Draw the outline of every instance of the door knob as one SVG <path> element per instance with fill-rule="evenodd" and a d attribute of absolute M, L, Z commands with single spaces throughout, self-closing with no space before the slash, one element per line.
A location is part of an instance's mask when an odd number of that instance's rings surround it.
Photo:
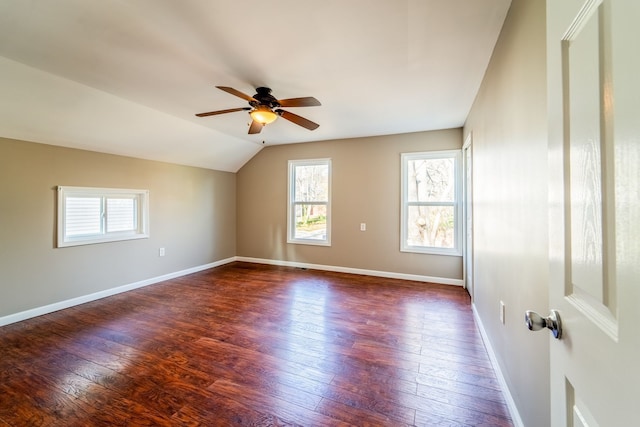
<path fill-rule="evenodd" d="M 562 328 L 561 319 L 558 310 L 551 310 L 549 317 L 543 317 L 536 312 L 529 310 L 525 312 L 525 321 L 529 330 L 536 331 L 546 328 L 550 329 L 556 339 L 560 339 L 562 336 Z"/>

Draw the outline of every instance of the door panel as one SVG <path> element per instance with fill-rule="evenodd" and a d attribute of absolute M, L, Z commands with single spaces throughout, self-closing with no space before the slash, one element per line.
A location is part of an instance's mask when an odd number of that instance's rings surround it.
<path fill-rule="evenodd" d="M 610 96 L 611 86 L 610 34 L 608 9 L 604 3 L 591 2 L 584 6 L 562 38 L 562 53 L 563 105 L 564 109 L 563 126 L 568 132 L 564 139 L 567 157 L 564 166 L 567 188 L 565 204 L 567 210 L 568 256 L 566 294 L 578 308 L 582 308 L 583 313 L 617 340 L 617 322 L 615 318 L 615 278 L 609 275 L 615 268 L 615 252 L 606 250 L 612 247 L 614 227 L 605 221 L 615 208 L 612 189 L 606 185 L 612 178 L 613 167 L 606 161 L 612 157 L 614 143 L 611 131 L 612 107 Z"/>
<path fill-rule="evenodd" d="M 547 5 L 547 55 L 549 98 L 550 206 L 550 307 L 559 310 L 563 323 L 563 338 L 550 344 L 552 426 L 623 426 L 640 425 L 640 408 L 636 401 L 640 391 L 640 369 L 637 359 L 640 354 L 640 334 L 636 333 L 640 320 L 640 269 L 640 173 L 640 93 L 637 82 L 640 66 L 637 43 L 640 39 L 640 2 L 619 0 L 548 0 Z"/>
<path fill-rule="evenodd" d="M 567 399 L 567 408 L 566 408 L 569 419 L 568 425 L 575 427 L 599 427 L 598 423 L 594 418 L 585 404 L 580 398 L 581 397 L 575 395 L 575 391 L 570 383 L 567 380 L 567 387 L 566 391 Z"/>

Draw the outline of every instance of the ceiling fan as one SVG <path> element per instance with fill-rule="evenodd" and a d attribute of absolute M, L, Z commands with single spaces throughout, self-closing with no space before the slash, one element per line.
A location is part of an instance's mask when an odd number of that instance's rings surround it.
<path fill-rule="evenodd" d="M 203 117 L 228 113 L 239 111 L 249 111 L 252 121 L 248 133 L 251 134 L 258 134 L 266 124 L 273 123 L 279 116 L 309 130 L 315 130 L 320 125 L 305 118 L 290 112 L 281 109 L 280 107 L 297 107 L 320 106 L 321 104 L 316 98 L 312 97 L 291 98 L 278 100 L 271 93 L 271 89 L 266 87 L 260 87 L 256 88 L 256 94 L 252 96 L 247 95 L 231 87 L 219 86 L 215 86 L 219 89 L 248 101 L 250 107 L 242 107 L 215 111 L 196 114 L 197 117 Z"/>

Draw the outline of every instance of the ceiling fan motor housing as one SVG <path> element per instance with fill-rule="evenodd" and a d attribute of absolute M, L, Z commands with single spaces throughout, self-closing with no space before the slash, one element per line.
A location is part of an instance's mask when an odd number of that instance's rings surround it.
<path fill-rule="evenodd" d="M 281 107 L 278 101 L 271 93 L 271 89 L 267 87 L 259 87 L 255 89 L 257 93 L 252 97 L 259 102 L 250 101 L 249 104 L 254 108 L 260 105 L 268 106 L 270 109 Z"/>

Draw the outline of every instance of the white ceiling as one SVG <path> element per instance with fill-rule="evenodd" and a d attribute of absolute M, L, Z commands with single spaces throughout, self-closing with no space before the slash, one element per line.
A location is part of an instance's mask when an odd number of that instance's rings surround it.
<path fill-rule="evenodd" d="M 132 0 L 128 1 L 46 0 L 0 0 L 0 136 L 235 172 L 264 146 L 270 145 L 462 127 L 477 92 L 511 0 L 327 0 L 316 2 L 296 0 L 248 1 L 216 0 Z M 194 113 L 247 106 L 247 102 L 214 87 L 229 86 L 252 96 L 257 86 L 269 86 L 277 99 L 314 96 L 323 106 L 287 109 L 320 124 L 318 130 L 310 131 L 281 118 L 256 135 L 247 135 L 250 118 L 244 111 L 198 119 Z"/>

